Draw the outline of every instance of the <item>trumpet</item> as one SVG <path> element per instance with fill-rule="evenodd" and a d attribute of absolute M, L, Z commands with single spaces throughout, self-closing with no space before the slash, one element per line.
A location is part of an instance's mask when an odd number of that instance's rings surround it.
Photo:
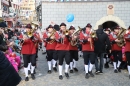
<path fill-rule="evenodd" d="M 66 36 L 69 35 L 69 30 L 67 28 L 66 30 L 62 32 L 62 36 Z M 64 37 L 61 37 L 61 43 L 64 44 Z"/>
<path fill-rule="evenodd" d="M 64 31 L 63 32 L 64 35 L 69 35 L 69 30 L 68 29 Z"/>

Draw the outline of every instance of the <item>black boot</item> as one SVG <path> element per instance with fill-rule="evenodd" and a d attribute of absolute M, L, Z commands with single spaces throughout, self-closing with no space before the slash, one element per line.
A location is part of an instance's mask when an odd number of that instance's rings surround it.
<path fill-rule="evenodd" d="M 51 74 L 52 73 L 51 70 L 48 70 L 48 74 Z"/>
<path fill-rule="evenodd" d="M 28 75 L 32 73 L 30 72 L 32 71 L 28 70 Z"/>
<path fill-rule="evenodd" d="M 67 73 L 65 73 L 65 75 L 67 78 L 68 79 L 69 78 L 69 74 Z"/>
<path fill-rule="evenodd" d="M 74 68 L 74 71 L 78 72 L 78 69 L 76 68 Z"/>
<path fill-rule="evenodd" d="M 117 68 L 116 70 L 115 68 L 114 73 L 118 73 Z"/>
<path fill-rule="evenodd" d="M 34 74 L 36 74 L 35 68 L 34 70 Z"/>
<path fill-rule="evenodd" d="M 94 77 L 94 73 L 93 75 L 92 71 L 89 71 L 90 76 L 93 77 Z"/>
<path fill-rule="evenodd" d="M 119 68 L 117 68 L 118 72 L 121 72 L 121 69 Z"/>
<path fill-rule="evenodd" d="M 27 77 L 25 77 L 25 81 L 29 81 L 29 78 Z"/>
<path fill-rule="evenodd" d="M 56 73 L 57 72 L 57 68 L 55 67 L 53 67 L 53 69 Z"/>
<path fill-rule="evenodd" d="M 85 78 L 88 79 L 89 78 L 89 74 L 87 73 L 86 72 Z"/>
<path fill-rule="evenodd" d="M 61 76 L 60 74 L 59 79 L 62 80 L 63 78 L 62 74 Z"/>
<path fill-rule="evenodd" d="M 70 73 L 73 73 L 73 70 L 70 70 Z"/>
<path fill-rule="evenodd" d="M 109 65 L 107 61 L 106 64 L 104 66 L 105 68 L 109 68 Z"/>
<path fill-rule="evenodd" d="M 31 74 L 31 77 L 34 81 L 35 79 L 35 78 L 34 74 Z"/>

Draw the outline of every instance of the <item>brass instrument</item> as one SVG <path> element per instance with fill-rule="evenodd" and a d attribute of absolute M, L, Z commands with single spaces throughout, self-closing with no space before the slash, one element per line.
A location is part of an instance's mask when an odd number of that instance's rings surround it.
<path fill-rule="evenodd" d="M 64 36 L 69 35 L 69 30 L 67 29 L 61 33 L 63 34 L 61 35 L 66 35 Z M 64 44 L 64 38 L 62 38 L 61 43 Z"/>
<path fill-rule="evenodd" d="M 117 45 L 120 47 L 124 46 L 125 44 L 124 35 L 126 31 L 127 30 L 121 27 L 120 31 L 117 36 L 117 39 L 121 41 L 116 43 L 118 44 Z"/>
<path fill-rule="evenodd" d="M 92 28 L 91 30 L 90 35 L 91 38 L 97 38 L 97 37 L 96 30 L 95 32 Z"/>
<path fill-rule="evenodd" d="M 78 36 L 79 32 L 82 30 L 78 25 L 78 29 L 72 34 L 72 38 L 74 38 L 74 36 Z M 78 41 L 77 37 L 76 39 L 72 39 L 70 43 L 72 46 L 76 46 L 78 42 Z"/>
<path fill-rule="evenodd" d="M 56 30 L 54 28 L 53 30 L 49 35 L 48 33 L 48 38 L 51 38 L 51 41 L 47 43 L 53 44 L 52 43 L 56 40 L 55 39 L 53 36 L 55 35 Z"/>
<path fill-rule="evenodd" d="M 95 31 L 92 29 L 91 28 L 90 35 L 90 46 L 92 50 L 93 46 L 92 43 L 93 45 L 92 40 L 93 38 L 97 38 L 97 36 L 96 31 Z"/>
<path fill-rule="evenodd" d="M 69 30 L 68 29 L 64 31 L 63 32 L 64 35 L 69 35 Z"/>
<path fill-rule="evenodd" d="M 32 29 L 36 29 L 37 26 L 38 28 L 39 23 L 37 22 L 31 22 Z"/>

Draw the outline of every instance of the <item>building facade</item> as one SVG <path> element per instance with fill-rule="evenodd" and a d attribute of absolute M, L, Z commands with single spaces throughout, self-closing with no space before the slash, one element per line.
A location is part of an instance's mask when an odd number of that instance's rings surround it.
<path fill-rule="evenodd" d="M 60 24 L 62 22 L 66 23 L 68 26 L 73 25 L 77 28 L 78 26 L 83 27 L 85 27 L 87 23 L 91 23 L 93 27 L 93 29 L 97 29 L 98 27 L 98 25 L 103 25 L 104 28 L 110 28 L 114 26 L 114 25 L 118 25 L 122 27 L 127 28 L 130 24 L 130 1 L 128 0 L 54 0 L 52 1 L 42 0 L 42 29 L 46 28 L 50 23 L 52 21 L 58 24 Z M 69 22 L 66 21 L 66 16 L 70 13 L 74 15 L 74 21 L 69 23 Z"/>
<path fill-rule="evenodd" d="M 36 17 L 35 4 L 35 0 L 23 0 L 21 5 L 20 6 L 20 11 L 21 9 L 20 13 L 20 17 L 22 21 L 23 24 L 26 24 L 31 22 L 32 21 L 36 21 Z"/>
<path fill-rule="evenodd" d="M 18 18 L 20 10 L 19 1 L 17 0 L 1 0 L 1 5 L 2 15 L 2 19 L 6 22 L 9 27 L 13 27 L 16 26 L 16 25 Z M 10 1 L 10 5 L 9 3 Z"/>

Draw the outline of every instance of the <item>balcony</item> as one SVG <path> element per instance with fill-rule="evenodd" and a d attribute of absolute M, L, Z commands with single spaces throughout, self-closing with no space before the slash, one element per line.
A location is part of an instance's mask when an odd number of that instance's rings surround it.
<path fill-rule="evenodd" d="M 5 12 L 3 12 L 2 15 L 4 17 L 9 17 L 9 14 Z"/>
<path fill-rule="evenodd" d="M 5 0 L 2 0 L 1 2 L 7 5 L 9 5 L 9 2 Z"/>

